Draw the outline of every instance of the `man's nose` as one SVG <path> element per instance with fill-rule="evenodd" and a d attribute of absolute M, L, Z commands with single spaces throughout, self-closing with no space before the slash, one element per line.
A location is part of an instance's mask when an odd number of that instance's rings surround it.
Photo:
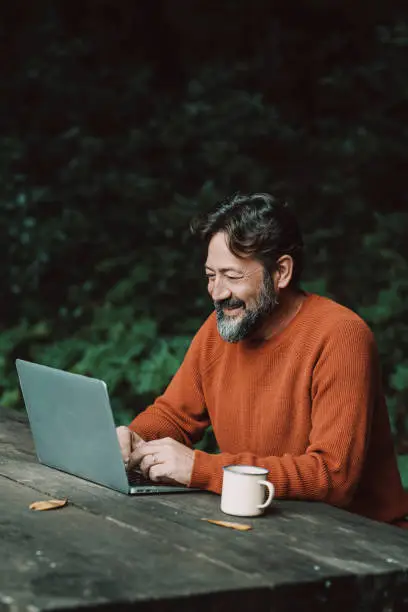
<path fill-rule="evenodd" d="M 218 279 L 213 282 L 212 286 L 209 290 L 210 295 L 213 301 L 220 301 L 231 297 L 231 291 L 222 280 Z"/>

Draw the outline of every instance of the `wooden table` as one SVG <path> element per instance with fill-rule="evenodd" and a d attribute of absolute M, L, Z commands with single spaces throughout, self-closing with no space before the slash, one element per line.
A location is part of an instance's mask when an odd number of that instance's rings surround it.
<path fill-rule="evenodd" d="M 268 514 L 261 518 L 243 520 L 254 527 L 251 531 L 239 532 L 202 522 L 201 518 L 228 519 L 219 509 L 220 498 L 208 492 L 139 497 L 129 497 L 37 464 L 25 415 L 0 409 L 0 610 L 35 612 L 41 610 L 85 609 L 89 610 L 194 611 L 264 610 L 294 612 L 300 611 L 408 610 L 408 533 L 397 528 L 370 521 L 324 504 L 277 500 Z M 29 511 L 29 503 L 51 497 L 69 498 L 69 505 L 60 510 L 45 512 Z"/>

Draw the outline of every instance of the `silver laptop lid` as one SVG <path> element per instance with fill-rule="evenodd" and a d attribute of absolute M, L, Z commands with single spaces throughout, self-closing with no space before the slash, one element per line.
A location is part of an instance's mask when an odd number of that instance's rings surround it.
<path fill-rule="evenodd" d="M 41 463 L 123 492 L 128 493 L 129 485 L 118 442 L 106 385 L 103 381 L 29 362 L 17 359 L 16 366 L 38 458 Z"/>

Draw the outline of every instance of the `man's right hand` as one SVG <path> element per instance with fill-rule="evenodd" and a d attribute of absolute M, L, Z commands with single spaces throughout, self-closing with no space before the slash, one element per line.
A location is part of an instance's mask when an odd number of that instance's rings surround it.
<path fill-rule="evenodd" d="M 127 469 L 130 456 L 139 444 L 144 443 L 144 440 L 137 434 L 125 426 L 119 426 L 116 430 L 123 460 Z"/>

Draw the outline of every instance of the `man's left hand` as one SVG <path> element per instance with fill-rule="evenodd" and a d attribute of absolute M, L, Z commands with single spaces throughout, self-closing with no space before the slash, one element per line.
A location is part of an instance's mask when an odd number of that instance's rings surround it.
<path fill-rule="evenodd" d="M 145 477 L 155 482 L 163 482 L 175 484 L 189 485 L 191 479 L 194 461 L 194 451 L 186 446 L 170 438 L 165 438 L 139 444 L 130 456 L 129 465 L 129 469 L 138 466 Z"/>

